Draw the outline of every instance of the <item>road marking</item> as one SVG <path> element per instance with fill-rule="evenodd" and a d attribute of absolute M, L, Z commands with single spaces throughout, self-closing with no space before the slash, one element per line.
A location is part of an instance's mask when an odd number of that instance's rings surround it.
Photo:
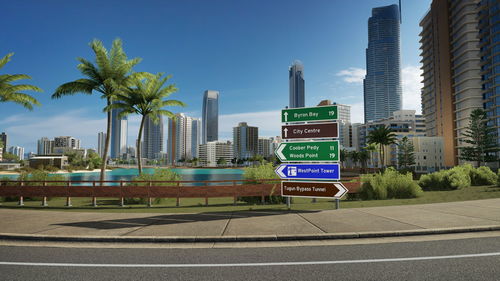
<path fill-rule="evenodd" d="M 419 261 L 434 260 L 451 259 L 472 258 L 483 257 L 500 256 L 500 252 L 492 252 L 490 253 L 468 254 L 458 255 L 436 256 L 397 258 L 375 259 L 351 260 L 321 261 L 297 262 L 280 262 L 258 263 L 250 263 L 206 264 L 99 264 L 77 263 L 49 263 L 27 262 L 0 262 L 0 265 L 15 266 L 34 266 L 57 267 L 111 267 L 134 268 L 189 268 L 212 267 L 253 267 L 276 266 L 289 266 L 312 265 L 352 264 L 365 263 L 401 262 L 408 261 Z"/>

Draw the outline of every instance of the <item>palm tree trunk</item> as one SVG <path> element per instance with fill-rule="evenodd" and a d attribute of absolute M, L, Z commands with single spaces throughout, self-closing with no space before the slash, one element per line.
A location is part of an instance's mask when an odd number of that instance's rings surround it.
<path fill-rule="evenodd" d="M 141 145 L 142 133 L 145 121 L 146 116 L 144 114 L 142 117 L 138 135 L 137 148 L 138 168 L 139 175 L 143 174 L 142 173 L 141 149 Z"/>
<path fill-rule="evenodd" d="M 101 168 L 100 179 L 101 182 L 104 181 L 108 155 L 110 143 L 111 127 L 111 121 L 112 121 L 111 117 L 111 113 L 109 110 L 107 113 L 107 125 L 105 142 L 103 156 L 103 160 Z M 109 107 L 110 103 L 110 101 L 108 98 L 107 100 L 107 104 Z"/>
<path fill-rule="evenodd" d="M 380 143 L 380 149 L 379 147 L 380 155 L 380 166 L 382 170 L 384 166 L 384 154 L 383 147 Z"/>

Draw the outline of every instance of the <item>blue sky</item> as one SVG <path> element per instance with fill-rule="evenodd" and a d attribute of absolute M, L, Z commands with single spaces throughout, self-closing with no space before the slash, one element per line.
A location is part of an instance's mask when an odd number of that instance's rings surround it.
<path fill-rule="evenodd" d="M 93 54 L 88 44 L 94 38 L 101 39 L 108 49 L 113 39 L 120 37 L 124 42 L 124 49 L 129 57 L 140 57 L 144 60 L 136 67 L 135 71 L 162 72 L 174 75 L 171 80 L 180 90 L 171 97 L 188 103 L 187 108 L 171 108 L 175 112 L 182 112 L 195 117 L 200 117 L 203 91 L 209 89 L 220 91 L 220 139 L 231 139 L 231 127 L 242 121 L 259 127 L 261 136 L 279 135 L 279 110 L 288 104 L 288 67 L 297 58 L 304 63 L 306 84 L 306 106 L 314 106 L 323 98 L 352 106 L 352 120 L 362 122 L 362 81 L 367 43 L 367 22 L 373 7 L 394 4 L 398 1 L 374 0 L 342 1 L 338 0 L 313 0 L 309 1 L 287 0 L 253 0 L 113 1 L 99 1 L 27 0 L 3 2 L 0 23 L 4 27 L 0 56 L 14 51 L 13 58 L 0 73 L 26 73 L 33 77 L 30 83 L 43 88 L 45 93 L 34 93 L 43 105 L 30 112 L 14 104 L 0 103 L 0 130 L 9 134 L 9 145 L 23 146 L 28 151 L 36 151 L 36 140 L 44 136 L 72 135 L 82 140 L 82 145 L 87 148 L 96 147 L 98 132 L 105 129 L 104 101 L 97 96 L 76 95 L 53 101 L 49 97 L 58 85 L 82 77 L 76 68 L 78 56 L 93 60 Z M 403 19 L 401 34 L 404 107 L 420 111 L 419 22 L 429 7 L 430 0 L 402 1 Z M 129 125 L 129 146 L 137 135 L 138 117 L 131 115 Z"/>

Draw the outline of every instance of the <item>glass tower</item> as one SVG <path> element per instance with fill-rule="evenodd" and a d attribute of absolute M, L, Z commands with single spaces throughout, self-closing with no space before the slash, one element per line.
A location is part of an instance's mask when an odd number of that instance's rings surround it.
<path fill-rule="evenodd" d="M 144 126 L 143 138 L 143 142 L 142 157 L 148 159 L 161 159 L 161 152 L 163 151 L 164 135 L 163 118 L 160 114 L 156 123 L 147 115 Z"/>
<path fill-rule="evenodd" d="M 119 109 L 113 109 L 111 112 L 111 137 L 110 141 L 111 145 L 111 151 L 110 155 L 112 159 L 118 159 L 122 158 L 123 154 L 125 154 L 127 150 L 128 126 L 128 120 L 126 116 L 121 118 L 117 115 L 122 111 Z"/>
<path fill-rule="evenodd" d="M 204 144 L 208 142 L 218 140 L 218 118 L 219 96 L 219 91 L 205 90 L 204 95 L 202 113 L 202 143 Z"/>
<path fill-rule="evenodd" d="M 300 61 L 296 60 L 289 69 L 289 108 L 299 108 L 305 106 L 305 91 L 304 68 Z"/>
<path fill-rule="evenodd" d="M 394 111 L 401 110 L 402 106 L 401 70 L 400 63 L 400 17 L 398 5 L 389 5 L 391 6 L 378 7 L 372 9 L 372 15 L 368 21 L 368 47 L 366 50 L 366 58 L 367 72 L 364 82 L 364 112 L 365 122 L 391 117 Z"/>

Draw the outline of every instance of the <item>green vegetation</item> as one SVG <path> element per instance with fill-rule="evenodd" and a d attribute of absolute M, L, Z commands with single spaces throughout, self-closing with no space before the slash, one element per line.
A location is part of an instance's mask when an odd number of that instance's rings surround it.
<path fill-rule="evenodd" d="M 63 176 L 50 174 L 48 172 L 40 170 L 34 170 L 30 172 L 22 172 L 19 176 L 18 180 L 25 181 L 40 181 L 30 184 L 33 186 L 43 186 L 43 181 L 62 181 L 67 180 Z M 0 197 L 0 201 L 17 201 L 20 199 L 17 197 Z M 42 198 L 34 197 L 25 197 L 24 200 L 29 201 L 40 201 Z M 9 183 L 4 183 L 4 185 L 15 186 L 20 185 L 14 181 Z M 0 178 L 0 182 L 13 180 L 7 177 L 2 177 L 4 178 Z M 65 183 L 51 183 L 51 185 L 62 185 Z M 47 199 L 50 200 L 50 198 Z"/>
<path fill-rule="evenodd" d="M 411 141 L 405 136 L 399 141 L 398 146 L 398 162 L 400 167 L 404 169 L 407 169 L 414 165 L 415 165 L 415 161 L 414 148 L 413 142 Z"/>
<path fill-rule="evenodd" d="M 465 147 L 461 148 L 460 158 L 464 160 L 476 162 L 476 167 L 479 167 L 487 162 L 494 162 L 498 160 L 496 154 L 500 150 L 497 143 L 495 135 L 495 128 L 491 126 L 488 126 L 488 118 L 486 112 L 482 109 L 476 109 L 471 112 L 469 124 L 466 131 L 463 135 L 466 137 L 463 141 L 470 145 Z"/>
<path fill-rule="evenodd" d="M 101 41 L 97 40 L 92 41 L 90 45 L 96 57 L 96 65 L 86 59 L 78 58 L 80 63 L 77 67 L 86 78 L 82 78 L 74 81 L 63 84 L 56 89 L 52 96 L 54 99 L 69 95 L 73 95 L 77 93 L 91 94 L 95 91 L 101 93 L 101 97 L 107 101 L 107 105 L 109 106 L 123 87 L 130 85 L 132 80 L 142 78 L 147 75 L 141 72 L 133 73 L 132 68 L 140 62 L 141 58 L 128 59 L 122 47 L 122 41 L 116 38 L 113 42 L 111 50 L 109 53 L 103 45 Z M 103 154 L 104 158 L 102 162 L 100 180 L 104 180 L 110 141 L 111 129 L 111 112 L 107 111 L 107 125 L 105 145 Z"/>
<path fill-rule="evenodd" d="M 472 185 L 474 186 L 483 185 L 494 185 L 497 181 L 498 176 L 488 167 L 484 166 L 478 168 L 474 168 L 469 164 L 458 166 L 448 170 L 444 170 L 432 173 L 433 174 L 423 175 L 420 179 L 419 184 L 425 190 L 453 190 L 466 188 Z"/>
<path fill-rule="evenodd" d="M 6 151 L 3 155 L 3 159 L 6 161 L 12 161 L 19 162 L 20 160 L 18 156 L 14 154 L 7 152 Z"/>
<path fill-rule="evenodd" d="M 360 197 L 364 200 L 382 199 L 403 198 L 415 198 L 422 195 L 422 190 L 418 184 L 413 179 L 411 173 L 402 174 L 392 168 L 388 168 L 382 173 L 377 173 L 373 175 L 366 175 L 362 176 L 362 181 L 363 183 L 360 189 Z"/>
<path fill-rule="evenodd" d="M 32 85 L 24 84 L 20 84 L 14 85 L 10 83 L 24 79 L 31 79 L 31 77 L 25 74 L 2 74 L 0 77 L 0 102 L 13 102 L 19 104 L 25 108 L 29 110 L 33 110 L 33 106 L 35 105 L 39 106 L 40 104 L 37 99 L 29 95 L 21 92 L 24 91 L 31 91 L 42 92 L 43 90 L 38 87 Z M 14 53 L 10 53 L 0 59 L 0 70 L 4 66 L 9 62 L 11 57 Z"/>
<path fill-rule="evenodd" d="M 378 145 L 379 149 L 379 161 L 382 168 L 384 167 L 385 163 L 385 156 L 384 149 L 386 145 L 396 144 L 396 135 L 391 131 L 390 127 L 380 126 L 370 132 L 367 138 L 368 140 L 368 144 L 374 144 Z"/>
<path fill-rule="evenodd" d="M 169 169 L 155 169 L 153 174 L 148 174 L 144 173 L 132 179 L 134 181 L 181 181 L 181 176 Z M 147 199 L 145 198 L 125 198 L 125 204 L 147 204 Z M 138 182 L 134 183 L 129 183 L 129 186 L 146 186 L 150 183 L 144 182 Z M 155 198 L 153 202 L 156 204 L 161 204 L 163 203 L 168 199 L 164 198 Z"/>
<path fill-rule="evenodd" d="M 274 171 L 275 167 L 270 163 L 266 163 L 258 166 L 244 168 L 244 172 L 243 177 L 247 180 L 255 180 L 256 183 L 258 180 L 267 179 L 279 179 L 279 178 Z M 261 198 L 253 196 L 249 196 L 245 197 L 240 197 L 239 200 L 247 203 L 254 204 L 261 202 Z M 280 196 L 267 196 L 264 198 L 266 203 L 274 204 L 283 202 L 283 198 Z M 274 188 L 279 188 L 280 181 L 279 180 L 271 182 L 276 184 Z"/>
<path fill-rule="evenodd" d="M 105 111 L 109 112 L 113 109 L 120 109 L 119 117 L 122 117 L 134 113 L 142 116 L 137 139 L 141 140 L 144 126 L 147 117 L 155 123 L 159 123 L 161 114 L 175 120 L 175 115 L 170 111 L 163 109 L 168 106 L 186 106 L 183 102 L 176 100 L 167 100 L 166 98 L 178 90 L 173 84 L 166 86 L 164 85 L 171 76 L 162 77 L 162 73 L 155 75 L 151 75 L 143 81 L 142 77 L 136 77 L 131 79 L 130 85 L 123 86 L 121 92 L 116 94 L 114 102 L 106 107 Z M 141 141 L 138 140 L 136 147 L 139 174 L 142 174 L 141 151 Z"/>

